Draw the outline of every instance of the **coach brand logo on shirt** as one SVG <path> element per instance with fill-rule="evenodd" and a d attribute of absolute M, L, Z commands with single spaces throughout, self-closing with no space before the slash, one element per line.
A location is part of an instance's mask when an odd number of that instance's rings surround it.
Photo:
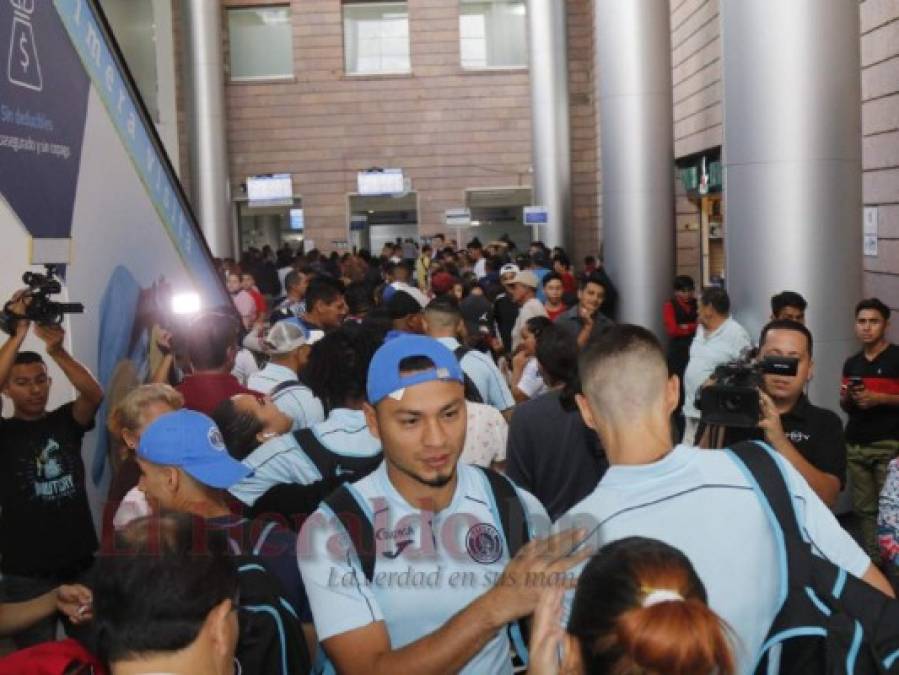
<path fill-rule="evenodd" d="M 483 564 L 490 564 L 495 562 L 501 557 L 503 550 L 503 541 L 498 531 L 492 524 L 480 523 L 470 528 L 466 538 L 466 548 L 471 558 L 476 562 Z"/>
<path fill-rule="evenodd" d="M 403 527 L 399 527 L 393 531 L 385 528 L 381 528 L 376 531 L 376 539 L 380 541 L 396 540 L 413 536 L 413 527 L 410 525 Z"/>

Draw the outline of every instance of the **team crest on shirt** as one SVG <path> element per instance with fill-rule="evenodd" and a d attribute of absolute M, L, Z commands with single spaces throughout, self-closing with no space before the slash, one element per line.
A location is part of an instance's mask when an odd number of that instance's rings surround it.
<path fill-rule="evenodd" d="M 475 561 L 482 564 L 490 564 L 495 562 L 501 557 L 503 550 L 503 541 L 501 535 L 493 525 L 485 523 L 480 523 L 469 528 L 466 538 L 466 548 L 471 558 Z"/>

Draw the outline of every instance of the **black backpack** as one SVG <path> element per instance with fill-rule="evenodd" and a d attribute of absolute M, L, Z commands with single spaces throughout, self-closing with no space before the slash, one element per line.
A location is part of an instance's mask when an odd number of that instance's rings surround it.
<path fill-rule="evenodd" d="M 345 484 L 324 500 L 339 520 L 352 541 L 366 579 L 371 583 L 375 570 L 377 546 L 372 522 Z M 497 514 L 510 559 L 531 539 L 523 505 L 511 481 L 504 476 L 489 469 L 478 467 L 483 472 L 493 493 Z M 519 659 L 527 664 L 527 648 L 523 637 L 530 635 L 525 619 L 507 626 L 509 638 Z"/>
<path fill-rule="evenodd" d="M 307 428 L 294 433 L 294 436 L 302 449 L 319 470 L 323 480 L 327 481 L 333 479 L 343 482 L 354 482 L 363 478 L 376 469 L 382 461 L 382 453 L 367 457 L 358 457 L 342 455 L 331 450 L 321 443 L 312 430 Z"/>
<path fill-rule="evenodd" d="M 781 650 L 778 674 L 783 675 L 882 675 L 899 672 L 899 603 L 830 562 L 814 554 L 809 543 L 804 540 L 784 475 L 771 450 L 758 442 L 748 441 L 736 444 L 726 451 L 744 472 L 763 506 L 781 549 L 781 594 L 783 601 L 760 651 L 754 672 L 758 675 L 767 673 L 773 651 Z"/>
<path fill-rule="evenodd" d="M 475 384 L 463 369 L 464 387 L 464 396 L 466 400 L 475 403 L 484 403 L 483 397 Z M 461 362 L 464 356 L 472 350 L 465 346 L 459 346 L 453 352 L 461 368 Z"/>
<path fill-rule="evenodd" d="M 298 617 L 291 606 L 282 596 L 277 582 L 254 556 L 235 556 L 239 574 L 239 604 L 238 611 L 239 633 L 236 656 L 244 673 L 262 673 L 276 675 L 303 675 L 311 672 L 311 660 Z"/>

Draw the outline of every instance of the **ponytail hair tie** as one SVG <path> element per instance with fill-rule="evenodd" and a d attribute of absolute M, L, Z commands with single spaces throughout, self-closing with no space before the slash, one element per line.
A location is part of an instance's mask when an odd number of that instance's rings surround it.
<path fill-rule="evenodd" d="M 642 607 L 646 608 L 664 602 L 674 601 L 675 602 L 683 602 L 684 598 L 681 594 L 673 590 L 661 589 L 651 589 L 645 596 L 642 602 Z"/>

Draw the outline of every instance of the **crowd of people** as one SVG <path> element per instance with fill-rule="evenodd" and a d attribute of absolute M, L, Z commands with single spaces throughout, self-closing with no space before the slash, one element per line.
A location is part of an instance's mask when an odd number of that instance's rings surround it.
<path fill-rule="evenodd" d="M 63 328 L 25 321 L 28 293 L 17 292 L 7 306 L 13 333 L 0 348 L 0 385 L 12 407 L 0 423 L 0 573 L 0 628 L 22 650 L 0 660 L 0 672 L 30 673 L 23 664 L 54 658 L 111 673 L 468 673 L 720 675 L 751 672 L 775 641 L 770 629 L 781 616 L 798 548 L 809 546 L 843 576 L 831 593 L 879 598 L 893 612 L 891 579 L 899 564 L 899 349 L 886 338 L 891 310 L 876 297 L 859 302 L 853 318 L 861 351 L 846 360 L 838 390 L 847 421 L 810 401 L 805 389 L 814 373 L 814 338 L 805 324 L 807 301 L 791 290 L 771 298 L 771 317 L 756 341 L 730 315 L 730 299 L 724 287 L 697 288 L 690 277 L 678 276 L 661 311 L 668 347 L 646 328 L 617 323 L 618 290 L 595 257 L 576 271 L 565 251 L 536 242 L 520 253 L 508 238 L 461 249 L 439 234 L 420 247 L 412 242 L 387 243 L 379 255 L 260 250 L 218 263 L 233 306 L 203 311 L 173 334 L 155 326 L 151 377 L 113 403 L 108 420 L 95 420 L 105 393 L 94 377 L 66 351 Z M 101 522 L 94 523 L 87 495 L 81 439 L 97 424 L 107 424 L 113 470 Z M 738 449 L 751 447 L 772 461 L 788 495 L 779 502 Z M 49 411 L 50 358 L 78 392 L 75 401 Z M 859 532 L 853 538 L 831 511 L 848 487 Z M 786 503 L 804 540 L 796 543 L 771 518 Z M 829 657 L 821 647 L 810 662 L 808 650 L 786 672 L 812 672 Z M 29 331 L 45 343 L 45 356 L 21 348 Z M 810 586 L 808 594 L 831 615 L 840 608 Z M 898 653 L 876 654 L 888 673 Z M 781 665 L 800 657 L 784 647 Z M 742 390 L 727 378 L 743 372 Z"/>

